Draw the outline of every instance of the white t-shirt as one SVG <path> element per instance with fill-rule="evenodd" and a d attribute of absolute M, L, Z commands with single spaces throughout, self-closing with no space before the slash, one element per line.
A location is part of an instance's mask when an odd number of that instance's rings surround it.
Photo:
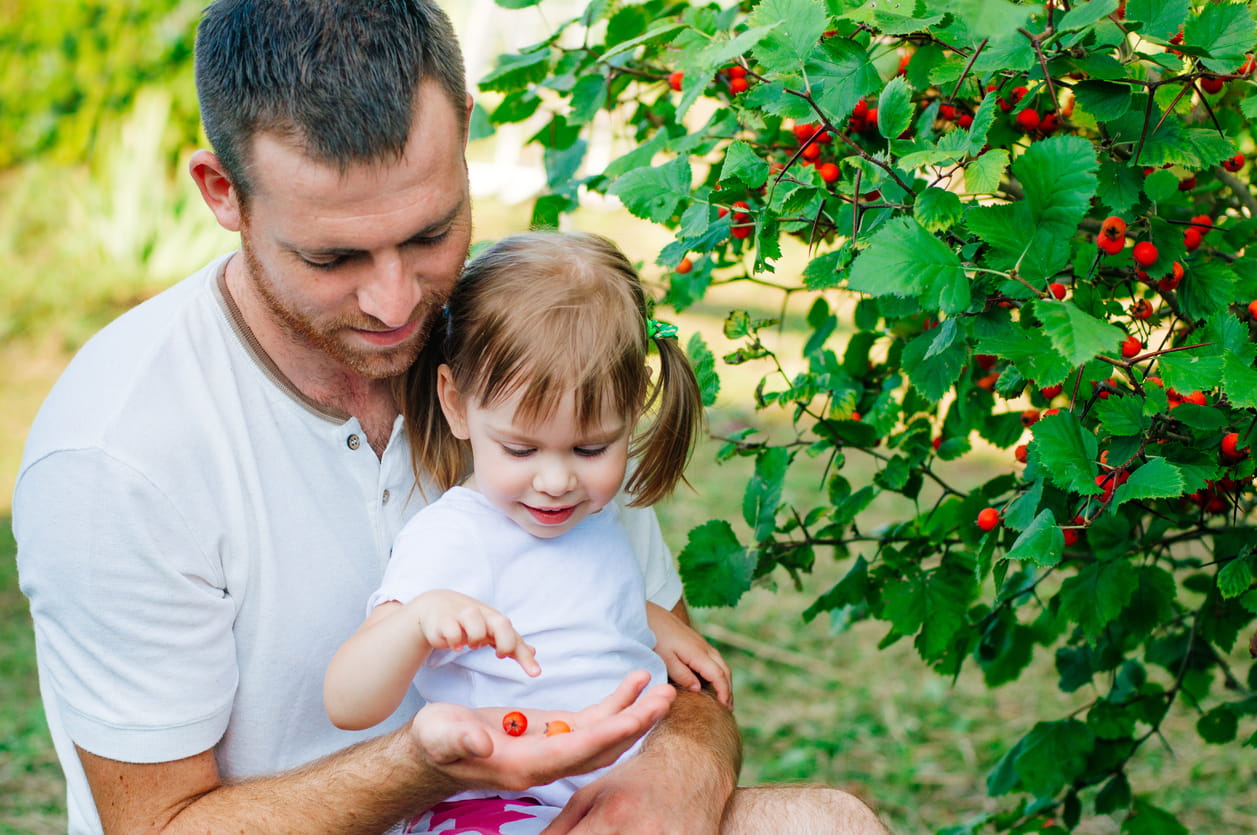
<path fill-rule="evenodd" d="M 356 418 L 321 407 L 300 394 L 262 352 L 222 288 L 227 255 L 118 319 L 84 346 L 49 395 L 29 434 L 13 501 L 20 585 L 31 601 L 42 695 L 51 732 L 67 779 L 70 832 L 100 832 L 100 823 L 73 744 L 104 757 L 131 762 L 166 762 L 213 749 L 224 778 L 256 775 L 293 767 L 404 723 L 422 703 L 412 695 L 384 725 L 366 732 L 340 731 L 325 717 L 321 681 L 333 652 L 361 623 L 363 602 L 380 583 L 392 541 L 406 520 L 421 506 L 400 418 L 381 458 L 374 454 Z M 679 601 L 680 585 L 652 514 L 625 514 L 642 563 L 649 598 L 667 608 Z"/>
<path fill-rule="evenodd" d="M 667 681 L 665 666 L 653 650 L 655 639 L 647 624 L 642 574 L 613 504 L 585 518 L 557 538 L 536 538 L 491 505 L 481 493 L 456 486 L 408 521 L 396 541 L 381 587 L 370 599 L 369 606 L 392 600 L 404 603 L 431 589 L 452 589 L 505 613 L 526 642 L 534 647 L 542 675 L 531 679 L 513 658 L 498 658 L 492 646 L 472 651 L 435 650 L 414 680 L 422 699 L 474 706 L 578 710 L 607 696 L 632 670 L 650 671 L 653 685 Z M 574 790 L 596 778 L 597 772 L 521 792 L 552 806 L 563 806 Z"/>

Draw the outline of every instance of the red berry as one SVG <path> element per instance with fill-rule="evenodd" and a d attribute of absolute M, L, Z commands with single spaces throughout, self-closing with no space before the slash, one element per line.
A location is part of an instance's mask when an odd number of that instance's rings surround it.
<path fill-rule="evenodd" d="M 1110 238 L 1106 237 L 1102 234 L 1096 241 L 1098 248 L 1111 255 L 1115 255 L 1121 252 L 1125 246 L 1125 237 Z"/>
<path fill-rule="evenodd" d="M 1027 108 L 1020 111 L 1016 114 L 1015 119 L 1018 128 L 1024 131 L 1032 131 L 1039 127 L 1040 121 L 1040 116 L 1033 108 Z"/>
<path fill-rule="evenodd" d="M 832 135 L 828 131 L 822 130 L 815 136 L 815 141 L 822 144 L 828 144 L 832 143 L 833 139 Z"/>
<path fill-rule="evenodd" d="M 1147 241 L 1143 241 L 1136 244 L 1132 251 L 1132 256 L 1135 262 L 1140 266 L 1146 268 L 1155 263 L 1158 257 L 1158 252 L 1156 246 L 1151 242 Z"/>
<path fill-rule="evenodd" d="M 977 526 L 984 532 L 988 532 L 996 528 L 1001 524 L 1002 520 L 1000 512 L 995 507 L 988 507 L 979 512 L 976 522 Z"/>
<path fill-rule="evenodd" d="M 1042 417 L 1049 417 L 1060 413 L 1060 409 L 1056 407 L 1047 409 L 1042 413 Z"/>
<path fill-rule="evenodd" d="M 1190 393 L 1182 398 L 1186 402 L 1201 406 L 1207 405 L 1207 396 L 1202 392 L 1198 390 Z"/>
<path fill-rule="evenodd" d="M 1018 86 L 1013 89 L 1011 99 L 1014 104 L 1020 102 L 1029 92 L 1027 87 L 1023 86 Z"/>
<path fill-rule="evenodd" d="M 1040 392 L 1042 396 L 1049 400 L 1060 394 L 1062 390 L 1062 386 L 1058 384 L 1041 387 Z"/>
<path fill-rule="evenodd" d="M 998 363 L 998 357 L 993 355 L 979 354 L 975 356 L 976 364 L 984 371 L 989 371 Z"/>
<path fill-rule="evenodd" d="M 1232 157 L 1222 161 L 1222 167 L 1229 172 L 1238 172 L 1244 165 L 1245 159 L 1242 153 L 1238 153 Z"/>
<path fill-rule="evenodd" d="M 1145 299 L 1140 299 L 1130 306 L 1130 314 L 1133 319 L 1141 320 L 1145 320 L 1151 317 L 1153 310 L 1152 305 Z"/>
<path fill-rule="evenodd" d="M 1031 408 L 1024 411 L 1021 416 L 1021 422 L 1024 427 L 1028 428 L 1037 423 L 1040 418 L 1040 414 L 1039 410 Z"/>
<path fill-rule="evenodd" d="M 1193 226 L 1189 226 L 1184 233 L 1184 246 L 1189 251 L 1194 251 L 1200 246 L 1203 240 L 1203 235 L 1197 227 Z"/>
<path fill-rule="evenodd" d="M 1180 180 L 1177 187 L 1179 191 L 1190 191 L 1196 187 L 1197 183 L 1197 178 L 1193 175 Z"/>
<path fill-rule="evenodd" d="M 940 118 L 946 121 L 955 121 L 957 116 L 956 107 L 952 104 L 941 104 L 938 112 Z"/>
<path fill-rule="evenodd" d="M 1015 449 L 1014 454 L 1017 461 L 1023 464 L 1027 462 L 1028 454 L 1028 446 L 1025 444 L 1020 444 Z"/>
<path fill-rule="evenodd" d="M 526 716 L 521 711 L 511 711 L 504 716 L 502 722 L 503 729 L 508 735 L 515 736 L 519 736 L 525 733 L 528 724 Z"/>
<path fill-rule="evenodd" d="M 1059 300 L 1061 300 L 1065 298 L 1068 289 L 1061 283 L 1057 282 L 1053 282 L 1048 285 L 1048 289 L 1053 297 Z"/>
<path fill-rule="evenodd" d="M 822 152 L 821 146 L 814 142 L 804 147 L 800 155 L 806 160 L 813 161 L 819 158 Z"/>
<path fill-rule="evenodd" d="M 963 129 L 969 129 L 973 123 L 973 117 L 968 114 L 961 114 L 957 119 L 958 126 Z"/>
<path fill-rule="evenodd" d="M 737 94 L 744 92 L 749 88 L 749 81 L 744 77 L 737 77 L 730 80 L 729 86 L 732 93 Z"/>
<path fill-rule="evenodd" d="M 732 227 L 731 233 L 734 238 L 743 239 L 749 237 L 753 230 L 753 226 L 749 225 L 737 225 Z"/>
<path fill-rule="evenodd" d="M 1225 86 L 1225 79 L 1215 76 L 1205 76 L 1200 79 L 1200 86 L 1207 94 L 1216 94 L 1222 91 Z"/>
<path fill-rule="evenodd" d="M 1040 121 L 1039 130 L 1045 134 L 1050 134 L 1059 129 L 1059 116 L 1054 112 L 1047 112 Z"/>
<path fill-rule="evenodd" d="M 727 77 L 732 78 L 744 78 L 747 73 L 746 69 L 740 65 L 734 65 L 727 67 L 724 71 Z"/>
<path fill-rule="evenodd" d="M 1064 539 L 1064 543 L 1066 547 L 1071 547 L 1078 542 L 1080 535 L 1078 530 L 1074 528 L 1062 528 L 1062 532 Z"/>
<path fill-rule="evenodd" d="M 794 125 L 793 132 L 796 138 L 800 143 L 805 142 L 813 137 L 820 128 L 818 124 L 805 123 Z"/>
<path fill-rule="evenodd" d="M 1253 300 L 1248 303 L 1247 308 L 1252 319 L 1257 320 L 1257 300 Z"/>
<path fill-rule="evenodd" d="M 823 180 L 828 183 L 832 183 L 839 179 L 840 171 L 837 165 L 831 162 L 827 162 L 819 166 L 817 170 Z"/>
<path fill-rule="evenodd" d="M 691 259 L 687 257 L 683 257 L 677 265 L 675 271 L 680 274 L 686 274 L 692 271 L 693 265 Z"/>
<path fill-rule="evenodd" d="M 671 88 L 675 91 L 680 91 L 682 88 L 682 84 L 684 76 L 684 72 L 680 71 L 673 71 L 668 77 L 668 81 Z"/>
<path fill-rule="evenodd" d="M 1101 237 L 1112 239 L 1121 239 L 1125 236 L 1127 225 L 1125 220 L 1118 216 L 1109 216 L 1101 223 Z"/>
<path fill-rule="evenodd" d="M 943 441 L 942 435 L 933 437 L 931 443 L 932 447 L 936 452 L 941 445 Z"/>
<path fill-rule="evenodd" d="M 1237 432 L 1230 432 L 1221 439 L 1220 448 L 1222 457 L 1226 463 L 1231 464 L 1237 463 L 1247 457 L 1248 450 L 1247 447 L 1240 449 L 1238 446 L 1239 440 L 1239 436 Z"/>
<path fill-rule="evenodd" d="M 1143 351 L 1144 347 L 1143 343 L 1135 336 L 1131 335 L 1124 340 L 1121 345 L 1121 353 L 1124 358 L 1129 359 L 1135 357 Z"/>
<path fill-rule="evenodd" d="M 867 103 L 864 99 L 860 99 L 854 107 L 852 115 L 856 118 L 860 119 L 864 119 L 869 111 L 869 107 Z"/>

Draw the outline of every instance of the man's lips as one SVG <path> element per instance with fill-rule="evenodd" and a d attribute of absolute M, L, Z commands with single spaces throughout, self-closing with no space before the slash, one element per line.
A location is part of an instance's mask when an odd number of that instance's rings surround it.
<path fill-rule="evenodd" d="M 537 522 L 543 525 L 558 525 L 564 523 L 571 517 L 575 510 L 575 506 L 570 506 L 559 508 L 541 508 L 525 505 L 528 511 Z"/>
<path fill-rule="evenodd" d="M 356 333 L 369 343 L 382 347 L 390 347 L 402 343 L 412 336 L 418 327 L 418 321 L 412 321 L 400 327 L 388 330 L 375 330 L 355 329 Z"/>

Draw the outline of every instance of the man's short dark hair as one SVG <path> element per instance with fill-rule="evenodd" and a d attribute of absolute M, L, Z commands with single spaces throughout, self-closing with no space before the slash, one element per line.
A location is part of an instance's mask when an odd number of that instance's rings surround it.
<path fill-rule="evenodd" d="M 394 160 L 403 153 L 410 130 L 420 81 L 434 79 L 462 118 L 467 97 L 463 62 L 456 36 L 447 15 L 430 0 L 216 0 L 205 10 L 196 39 L 196 82 L 205 132 L 243 202 L 251 192 L 248 170 L 253 137 L 264 131 L 293 138 L 315 161 L 345 169 L 354 164 Z"/>

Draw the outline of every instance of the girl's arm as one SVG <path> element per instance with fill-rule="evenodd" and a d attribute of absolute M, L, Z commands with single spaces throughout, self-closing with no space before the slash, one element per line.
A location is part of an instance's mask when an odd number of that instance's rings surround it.
<path fill-rule="evenodd" d="M 411 682 L 433 649 L 473 649 L 494 645 L 500 658 L 513 657 L 530 677 L 541 674 L 531 646 L 527 645 L 504 615 L 472 598 L 451 590 L 439 589 L 423 593 L 404 605 L 393 600 L 377 606 L 358 630 L 336 652 L 325 676 L 324 699 L 328 716 L 337 727 L 350 730 L 366 729 L 388 718 L 402 701 Z"/>
<path fill-rule="evenodd" d="M 647 622 L 656 638 L 655 652 L 664 660 L 670 680 L 684 690 L 699 691 L 704 681 L 711 685 L 719 702 L 729 709 L 733 707 L 731 672 L 720 653 L 689 625 L 688 620 L 651 602 L 646 603 Z M 685 613 L 684 608 L 678 607 L 681 614 Z"/>

